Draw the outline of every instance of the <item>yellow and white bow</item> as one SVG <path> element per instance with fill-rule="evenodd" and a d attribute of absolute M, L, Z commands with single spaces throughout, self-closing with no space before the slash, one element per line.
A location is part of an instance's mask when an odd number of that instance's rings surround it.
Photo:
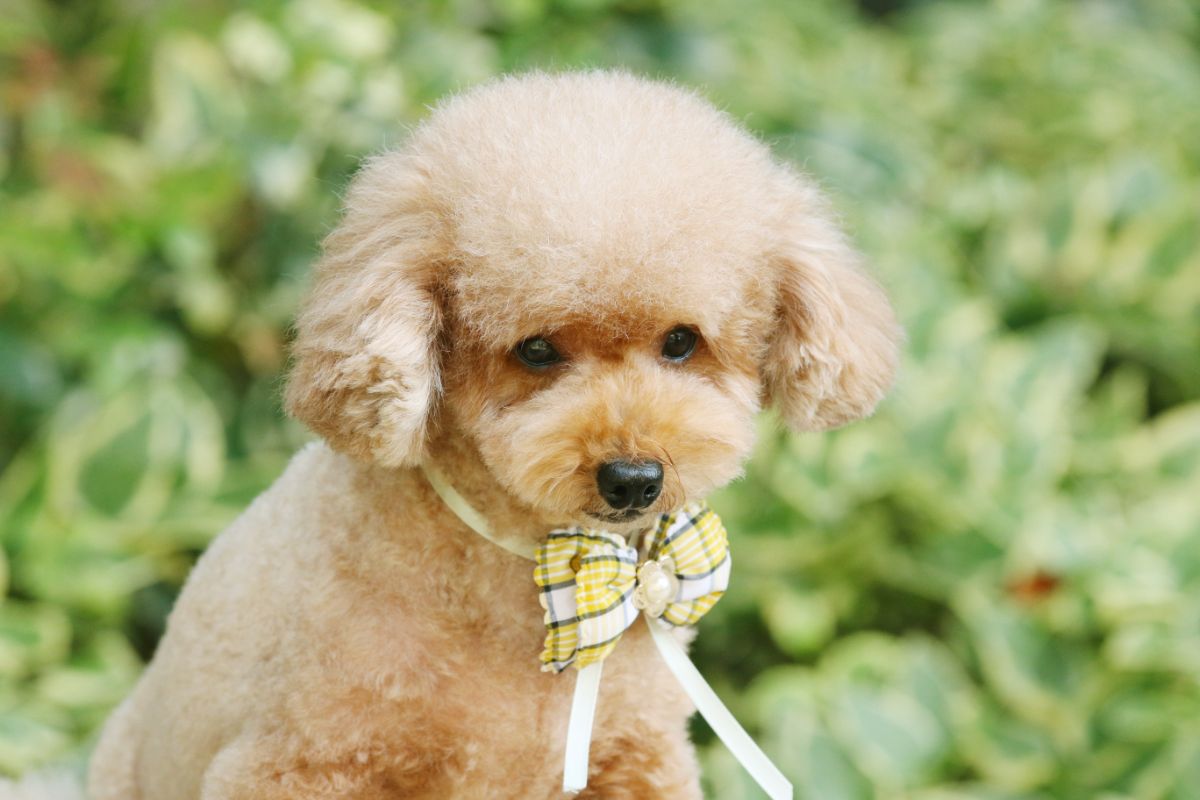
<path fill-rule="evenodd" d="M 792 800 L 793 787 L 742 728 L 701 675 L 671 632 L 672 626 L 693 625 L 718 601 L 728 585 L 731 563 L 725 529 L 716 514 L 703 504 L 690 504 L 672 514 L 663 515 L 650 536 L 646 560 L 639 564 L 638 553 L 623 537 L 604 531 L 575 528 L 554 531 L 536 548 L 497 536 L 482 516 L 429 464 L 424 471 L 433 489 L 469 528 L 498 546 L 536 562 L 535 581 L 540 590 L 547 632 L 541 660 L 543 670 L 560 672 L 573 663 L 578 669 L 565 745 L 563 790 L 572 794 L 587 786 L 590 740 L 603 663 L 641 611 L 661 657 L 712 729 L 772 800 Z"/>
<path fill-rule="evenodd" d="M 547 632 L 541 659 L 544 670 L 561 671 L 572 664 L 579 669 L 604 660 L 617 645 L 622 634 L 633 624 L 639 611 L 674 626 L 694 625 L 721 597 L 728 585 L 731 563 L 726 533 L 718 516 L 705 504 L 695 503 L 660 518 L 650 538 L 647 560 L 638 566 L 638 551 L 616 534 L 577 527 L 553 531 L 535 551 L 535 581 L 541 592 L 539 599 L 544 609 Z"/>

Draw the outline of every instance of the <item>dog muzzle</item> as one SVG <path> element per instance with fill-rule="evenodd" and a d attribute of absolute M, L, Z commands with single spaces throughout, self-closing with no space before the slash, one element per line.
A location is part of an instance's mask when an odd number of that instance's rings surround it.
<path fill-rule="evenodd" d="M 604 659 L 616 649 L 624 632 L 642 615 L 662 658 L 714 732 L 772 800 L 792 799 L 793 787 L 744 730 L 705 681 L 671 631 L 698 622 L 720 599 L 729 584 L 731 561 L 726 531 L 717 514 L 704 503 L 690 503 L 674 513 L 661 515 L 640 551 L 619 535 L 604 530 L 576 527 L 551 531 L 544 542 L 534 547 L 496 537 L 485 517 L 472 507 L 435 468 L 425 465 L 425 476 L 442 500 L 472 530 L 502 548 L 535 562 L 534 579 L 545 614 L 546 635 L 541 658 L 543 671 L 560 672 L 573 665 L 578 671 L 566 739 L 563 790 L 573 794 L 586 787 L 591 733 Z"/>

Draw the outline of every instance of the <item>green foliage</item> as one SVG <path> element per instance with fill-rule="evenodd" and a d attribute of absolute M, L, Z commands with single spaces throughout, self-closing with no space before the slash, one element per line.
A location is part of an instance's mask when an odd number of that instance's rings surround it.
<path fill-rule="evenodd" d="M 351 0 L 186 4 L 0 2 L 0 17 L 0 591 L 0 771 L 12 773 L 85 751 L 94 728 L 131 685 L 196 554 L 278 472 L 305 434 L 281 418 L 277 398 L 289 322 L 315 249 L 358 157 L 397 140 L 437 96 L 509 69 L 615 64 L 697 85 L 828 185 L 896 303 L 910 336 L 898 388 L 873 420 L 830 434 L 787 437 L 768 420 L 746 479 L 714 499 L 733 531 L 737 568 L 731 592 L 703 624 L 695 658 L 808 799 L 1200 798 L 1200 15 L 1187 0 L 895 4 L 880 18 L 845 4 L 722 0 L 489 0 L 369 5 Z M 758 797 L 731 757 L 697 724 L 710 790 L 718 798 Z"/>

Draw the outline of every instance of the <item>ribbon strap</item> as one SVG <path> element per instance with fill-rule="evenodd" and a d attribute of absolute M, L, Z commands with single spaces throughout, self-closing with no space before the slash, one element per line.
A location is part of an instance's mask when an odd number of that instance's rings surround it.
<path fill-rule="evenodd" d="M 534 560 L 534 547 L 528 544 L 504 540 L 495 534 L 486 520 L 450 483 L 437 468 L 427 461 L 422 467 L 425 477 L 440 498 L 466 525 L 483 538 L 509 552 L 526 559 Z"/>
<path fill-rule="evenodd" d="M 603 661 L 598 661 L 578 669 L 567 733 L 563 777 L 563 791 L 573 794 L 587 787 L 588 777 L 589 753 L 595 710 L 603 665 Z"/>
<path fill-rule="evenodd" d="M 739 724 L 690 660 L 682 647 L 669 631 L 648 618 L 646 622 L 660 654 L 700 713 L 719 738 L 769 797 L 773 800 L 792 800 L 793 786 Z"/>
<path fill-rule="evenodd" d="M 741 726 L 698 671 L 669 629 L 645 616 L 645 621 L 660 655 L 679 683 L 714 732 L 771 800 L 793 800 L 793 786 Z M 597 661 L 578 670 L 568 726 L 563 775 L 563 790 L 572 795 L 587 787 L 590 742 L 603 661 Z"/>

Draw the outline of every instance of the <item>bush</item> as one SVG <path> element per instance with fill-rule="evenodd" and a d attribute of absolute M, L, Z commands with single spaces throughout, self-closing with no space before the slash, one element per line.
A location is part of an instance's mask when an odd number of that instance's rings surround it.
<path fill-rule="evenodd" d="M 6 3 L 0 38 L 0 585 L 0 772 L 18 773 L 52 759 L 83 756 L 97 725 L 134 682 L 189 566 L 208 540 L 275 476 L 306 434 L 282 418 L 277 399 L 288 328 L 308 268 L 358 157 L 395 141 L 438 95 L 506 70 L 615 64 L 697 85 L 831 188 L 859 242 L 892 292 L 910 336 L 899 386 L 876 418 L 833 434 L 789 437 L 768 420 L 746 479 L 714 498 L 732 530 L 738 568 L 730 594 L 703 623 L 695 660 L 808 798 L 1200 798 L 1200 123 L 1200 12 L 1186 0 L 957 3 L 787 3 L 762 0 L 506 0 L 367 5 L 351 0 L 164 5 L 17 1 Z M 758 796 L 729 755 L 696 723 L 713 797 Z"/>

